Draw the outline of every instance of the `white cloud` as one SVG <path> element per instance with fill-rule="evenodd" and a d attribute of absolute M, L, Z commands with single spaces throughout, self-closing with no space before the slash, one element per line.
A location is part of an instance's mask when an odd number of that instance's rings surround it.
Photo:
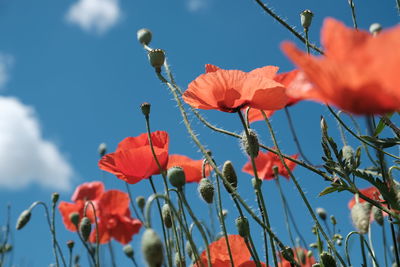
<path fill-rule="evenodd" d="M 194 12 L 198 11 L 207 7 L 208 5 L 208 0 L 188 0 L 187 3 L 187 7 L 189 11 Z"/>
<path fill-rule="evenodd" d="M 35 183 L 50 189 L 61 190 L 66 190 L 70 189 L 73 172 L 72 168 L 60 152 L 55 144 L 49 141 L 43 139 L 39 122 L 36 116 L 34 109 L 21 103 L 17 98 L 0 96 L 0 187 L 11 189 L 17 189 L 25 187 L 30 184 Z"/>
<path fill-rule="evenodd" d="M 9 72 L 14 62 L 14 58 L 11 55 L 3 53 L 0 52 L 0 89 L 3 89 L 5 86 L 9 79 Z"/>
<path fill-rule="evenodd" d="M 119 5 L 118 0 L 80 0 L 71 6 L 66 16 L 67 21 L 71 23 L 79 25 L 83 30 L 89 31 L 101 34 L 107 31 L 119 21 L 121 14 Z"/>

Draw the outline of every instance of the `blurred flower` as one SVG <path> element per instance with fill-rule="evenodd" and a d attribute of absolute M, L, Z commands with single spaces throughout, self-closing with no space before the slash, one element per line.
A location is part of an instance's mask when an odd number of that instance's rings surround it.
<path fill-rule="evenodd" d="M 345 27 L 341 22 L 329 18 L 324 21 L 321 41 L 326 50 L 323 57 L 314 57 L 297 49 L 294 44 L 286 42 L 282 44 L 282 49 L 286 54 L 299 68 L 313 84 L 313 87 L 296 90 L 287 90 L 288 95 L 295 97 L 300 97 L 335 105 L 345 111 L 357 114 L 382 114 L 400 110 L 400 92 L 397 87 L 400 82 L 400 77 L 398 73 L 398 67 L 400 60 L 400 53 L 392 53 L 400 47 L 400 26 L 382 32 L 375 37 L 367 32 Z"/>
<path fill-rule="evenodd" d="M 228 235 L 228 239 L 231 250 L 232 256 L 235 266 L 246 267 L 253 266 L 248 264 L 251 255 L 247 248 L 243 238 L 238 235 Z M 221 237 L 220 239 L 214 242 L 209 245 L 210 252 L 211 264 L 214 267 L 223 267 L 230 266 L 230 259 L 226 244 L 226 241 L 225 237 Z M 207 256 L 206 251 L 203 251 L 200 256 L 200 259 L 204 266 L 207 266 Z M 200 264 L 193 265 L 196 267 L 200 266 Z M 241 265 L 246 264 L 248 265 Z"/>
<path fill-rule="evenodd" d="M 86 200 L 87 201 L 91 201 L 96 207 L 99 200 L 104 192 L 104 187 L 103 183 L 99 182 L 92 182 L 88 183 L 84 183 L 76 188 L 74 193 L 71 198 L 74 203 L 65 202 L 61 201 L 58 207 L 63 219 L 64 224 L 68 230 L 73 231 L 77 230 L 76 226 L 71 222 L 70 218 L 70 214 L 74 213 L 78 213 L 81 220 L 83 217 L 83 213 Z M 88 207 L 86 216 L 93 222 L 94 218 L 92 207 Z"/>
<path fill-rule="evenodd" d="M 186 183 L 196 182 L 198 184 L 202 177 L 202 170 L 203 160 L 194 160 L 188 157 L 183 155 L 174 154 L 169 156 L 168 164 L 167 167 L 168 169 L 172 167 L 181 167 L 184 171 L 186 179 Z M 208 164 L 207 164 L 205 168 L 206 173 L 206 177 L 208 176 L 210 172 L 210 168 Z"/>
<path fill-rule="evenodd" d="M 308 252 L 306 249 L 298 247 L 299 248 L 293 249 L 294 259 L 299 263 L 301 267 L 311 267 L 315 262 L 314 256 L 308 257 Z M 292 266 L 289 261 L 285 259 L 280 255 L 279 254 L 281 262 L 278 263 L 278 266 L 281 267 L 290 267 Z"/>
<path fill-rule="evenodd" d="M 259 68 L 247 73 L 239 70 L 224 70 L 212 65 L 206 64 L 206 73 L 201 75 L 189 84 L 188 88 L 183 95 L 183 100 L 194 108 L 205 109 L 214 109 L 231 113 L 236 112 L 245 107 L 249 107 L 266 110 L 274 110 L 283 108 L 286 104 L 288 100 L 283 85 L 273 80 L 278 67 L 270 66 Z"/>
<path fill-rule="evenodd" d="M 376 187 L 372 186 L 364 189 L 360 189 L 359 192 L 368 197 L 379 202 L 381 202 L 382 201 L 380 192 L 379 191 Z M 353 198 L 349 201 L 348 206 L 351 210 L 356 203 L 356 201 L 354 195 Z M 359 203 L 362 203 L 367 202 L 364 199 L 360 198 L 359 199 Z"/>
<path fill-rule="evenodd" d="M 108 243 L 112 238 L 124 245 L 131 241 L 133 235 L 138 233 L 142 224 L 138 219 L 132 218 L 129 208 L 129 196 L 128 194 L 118 190 L 109 190 L 104 193 L 98 203 L 97 215 L 98 217 L 98 223 L 99 241 L 101 244 Z M 93 228 L 90 238 L 90 242 L 96 243 L 96 232 Z"/>
<path fill-rule="evenodd" d="M 121 179 L 131 184 L 134 184 L 153 175 L 160 174 L 160 171 L 153 156 L 147 134 L 145 133 L 135 137 L 129 137 L 120 142 L 115 152 L 107 154 L 100 159 L 99 164 L 100 169 L 112 173 Z M 150 134 L 151 135 L 154 151 L 161 166 L 161 168 L 166 169 L 168 161 L 168 144 L 169 140 L 168 133 L 164 131 L 157 131 Z"/>
<path fill-rule="evenodd" d="M 256 166 L 258 175 L 260 179 L 269 180 L 274 179 L 273 167 L 277 165 L 279 174 L 283 176 L 289 180 L 289 174 L 286 169 L 281 162 L 278 155 L 274 153 L 270 152 L 264 152 L 266 153 L 260 151 L 258 155 L 255 159 Z M 243 167 L 242 171 L 254 176 L 252 165 L 250 159 Z M 288 159 L 283 159 L 291 171 L 295 168 L 296 164 Z M 297 159 L 299 155 L 297 154 L 291 156 L 292 158 Z"/>

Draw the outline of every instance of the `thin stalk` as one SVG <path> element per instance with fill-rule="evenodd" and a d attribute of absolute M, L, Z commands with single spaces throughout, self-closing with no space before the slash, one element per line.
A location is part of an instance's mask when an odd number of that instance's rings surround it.
<path fill-rule="evenodd" d="M 360 233 L 359 238 L 360 242 L 360 246 L 362 257 L 362 261 L 363 261 L 362 265 L 363 267 L 367 267 L 367 263 L 365 251 L 364 240 L 363 236 Z"/>
<path fill-rule="evenodd" d="M 304 28 L 305 38 L 305 43 L 307 51 L 307 54 L 310 54 L 310 46 L 308 34 L 308 28 Z"/>
<path fill-rule="evenodd" d="M 255 262 L 257 267 L 261 267 L 261 265 L 258 258 L 257 257 L 254 253 L 251 245 L 248 239 L 246 238 L 244 238 L 244 241 L 247 248 L 251 255 L 251 256 Z"/>
<path fill-rule="evenodd" d="M 384 221 L 383 220 L 382 229 L 382 236 L 383 242 L 384 258 L 385 265 L 386 267 L 388 266 L 387 253 L 388 247 L 387 245 L 386 234 Z"/>
<path fill-rule="evenodd" d="M 132 262 L 135 267 L 139 267 L 138 266 L 134 257 L 131 257 Z"/>
<path fill-rule="evenodd" d="M 3 242 L 2 245 L 3 249 L 5 247 L 8 241 L 9 236 L 10 232 L 10 211 L 11 207 L 9 203 L 7 206 L 7 217 L 6 222 L 5 237 Z M 0 267 L 3 266 L 4 262 L 4 258 L 6 253 L 4 252 L 0 254 Z"/>
<path fill-rule="evenodd" d="M 334 253 L 335 253 L 342 265 L 346 266 L 345 262 L 344 261 L 336 249 L 334 245 L 330 239 L 326 234 L 319 222 L 309 202 L 306 197 L 297 180 L 284 160 L 284 159 L 281 153 L 273 130 L 268 118 L 265 114 L 265 112 L 261 111 L 267 124 L 269 130 L 275 147 L 276 147 L 281 162 L 284 166 L 289 174 L 295 185 L 298 191 L 310 214 L 313 219 L 314 222 L 321 233 Z"/>
<path fill-rule="evenodd" d="M 87 201 L 85 204 L 83 213 L 85 217 L 86 215 L 87 206 L 90 205 L 93 211 L 95 225 L 96 243 L 96 247 L 95 252 L 96 260 L 95 265 L 96 267 L 100 267 L 100 259 L 99 254 L 100 256 L 100 250 L 99 235 L 98 224 L 97 220 L 98 218 L 96 214 L 96 210 L 94 205 L 91 201 Z"/>
<path fill-rule="evenodd" d="M 355 5 L 353 0 L 348 0 L 349 5 L 351 9 L 353 24 L 354 28 L 356 29 L 358 28 L 357 23 L 355 11 Z"/>
<path fill-rule="evenodd" d="M 129 197 L 130 203 L 137 219 L 143 223 L 143 219 L 140 216 L 133 201 L 133 200 L 130 188 L 129 189 L 129 185 L 126 181 L 125 183 L 126 189 L 128 193 Z"/>
<path fill-rule="evenodd" d="M 400 16 L 400 0 L 396 0 L 396 6 L 399 14 Z"/>
<path fill-rule="evenodd" d="M 111 263 L 112 267 L 116 267 L 115 255 L 114 252 L 113 247 L 111 242 L 108 243 L 109 254 L 110 252 Z"/>
<path fill-rule="evenodd" d="M 346 139 L 346 137 L 344 133 L 344 130 L 341 124 L 339 123 L 338 122 L 338 127 L 342 142 L 344 146 L 348 145 L 348 143 Z M 340 110 L 337 114 L 339 117 L 342 112 L 343 111 L 341 111 Z"/>
<path fill-rule="evenodd" d="M 393 123 L 386 115 L 382 115 L 384 116 L 381 116 L 382 121 L 393 130 L 393 132 L 397 135 L 395 136 L 400 137 L 400 129 L 394 124 Z"/>
<path fill-rule="evenodd" d="M 376 257 L 375 256 L 375 251 L 373 246 L 372 235 L 372 231 L 371 224 L 369 225 L 368 236 L 369 245 L 370 247 L 372 252 L 372 256 Z M 377 267 L 374 261 L 372 261 L 373 267 Z"/>

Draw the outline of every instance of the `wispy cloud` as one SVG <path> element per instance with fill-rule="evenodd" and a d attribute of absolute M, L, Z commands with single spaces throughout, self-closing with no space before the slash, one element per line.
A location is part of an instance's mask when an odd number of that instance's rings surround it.
<path fill-rule="evenodd" d="M 43 139 L 40 124 L 33 108 L 22 103 L 16 98 L 0 96 L 0 187 L 11 189 L 19 189 L 35 183 L 47 188 L 57 190 L 66 190 L 70 189 L 73 172 L 72 168 L 55 144 L 47 140 Z"/>
<path fill-rule="evenodd" d="M 0 52 L 0 89 L 4 89 L 4 88 L 6 84 L 9 80 L 9 75 L 10 69 L 13 65 L 14 63 L 14 59 L 11 55 L 3 53 Z"/>
<path fill-rule="evenodd" d="M 76 24 L 82 28 L 83 30 L 100 34 L 104 33 L 116 24 L 119 20 L 121 16 L 121 12 L 118 0 L 77 0 L 79 1 L 72 5 L 66 15 L 67 21 L 73 24 Z"/>
<path fill-rule="evenodd" d="M 209 5 L 209 0 L 187 0 L 187 6 L 188 10 L 192 12 L 196 12 L 205 8 Z"/>

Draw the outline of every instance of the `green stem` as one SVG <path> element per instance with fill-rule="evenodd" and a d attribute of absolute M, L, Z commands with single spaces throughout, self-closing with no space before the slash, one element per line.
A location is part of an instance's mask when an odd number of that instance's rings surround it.
<path fill-rule="evenodd" d="M 351 9 L 353 24 L 355 29 L 357 29 L 358 28 L 356 18 L 355 9 L 355 5 L 353 0 L 348 0 L 349 5 Z"/>
<path fill-rule="evenodd" d="M 100 252 L 99 233 L 98 228 L 98 224 L 97 220 L 98 218 L 96 214 L 96 210 L 94 204 L 90 201 L 86 201 L 83 213 L 85 217 L 86 215 L 87 206 L 90 205 L 93 211 L 95 225 L 96 241 L 96 247 L 95 254 L 96 258 L 95 265 L 96 267 L 100 267 L 100 256 L 99 258 Z"/>
<path fill-rule="evenodd" d="M 363 262 L 362 267 L 367 267 L 367 263 L 365 251 L 364 240 L 363 236 L 361 234 L 359 235 L 360 245 L 362 257 Z"/>
<path fill-rule="evenodd" d="M 126 181 L 125 184 L 129 197 L 130 203 L 134 211 L 135 215 L 140 222 L 143 222 L 143 220 L 140 216 L 137 210 L 133 201 L 133 200 L 130 188 L 129 189 L 129 185 Z"/>
<path fill-rule="evenodd" d="M 304 28 L 305 38 L 305 43 L 307 51 L 307 54 L 310 55 L 310 46 L 308 32 L 308 28 Z"/>
<path fill-rule="evenodd" d="M 116 264 L 114 251 L 112 245 L 112 244 L 110 241 L 108 244 L 109 254 L 110 252 L 111 263 L 112 267 L 116 267 Z"/>

